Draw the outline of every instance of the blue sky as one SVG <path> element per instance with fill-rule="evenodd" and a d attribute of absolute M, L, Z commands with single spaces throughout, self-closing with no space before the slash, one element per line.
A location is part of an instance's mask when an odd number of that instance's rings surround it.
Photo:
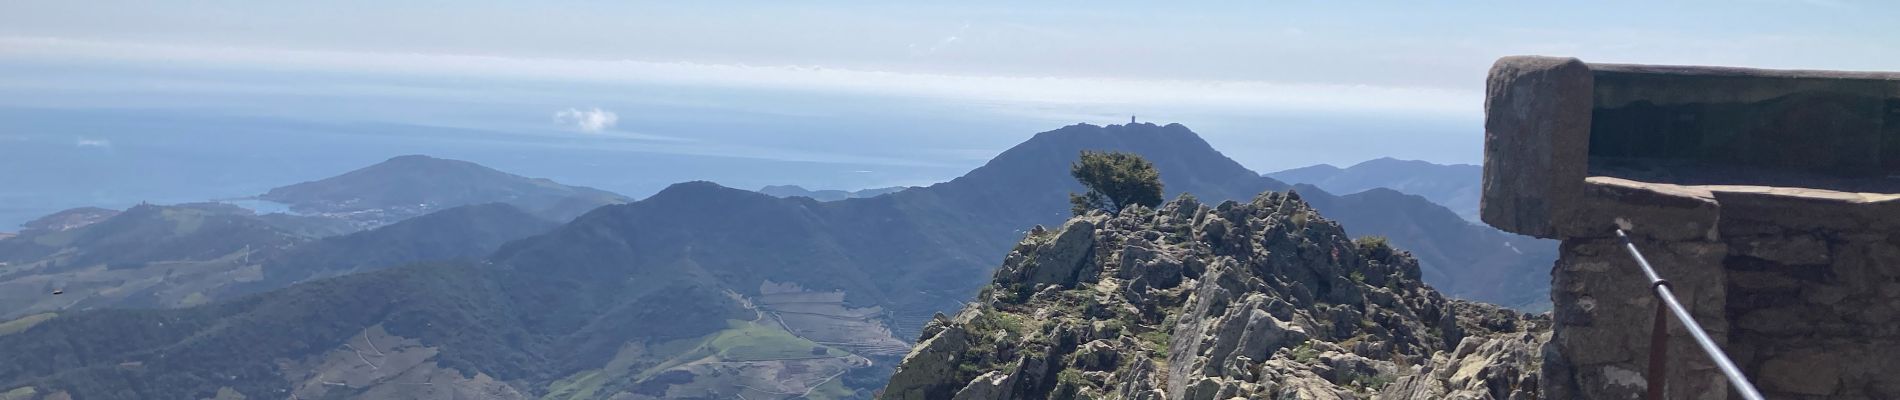
<path fill-rule="evenodd" d="M 335 137 L 338 143 L 417 134 L 433 145 L 364 143 L 359 153 L 334 157 L 338 166 L 386 157 L 399 150 L 449 155 L 476 143 L 492 147 L 462 155 L 639 196 L 670 179 L 709 179 L 744 188 L 775 183 L 848 188 L 936 182 L 954 177 L 1028 135 L 1075 122 L 1117 123 L 1136 113 L 1146 121 L 1186 123 L 1230 156 L 1261 172 L 1321 163 L 1345 164 L 1385 156 L 1442 162 L 1479 163 L 1483 73 L 1497 57 L 1516 54 L 1574 55 L 1587 61 L 1856 70 L 1900 70 L 1900 31 L 1890 19 L 1900 11 L 1892 2 L 1761 0 L 1673 2 L 1301 2 L 966 1 L 951 3 L 882 2 L 330 1 L 11 1 L 0 4 L 0 108 L 0 143 L 54 143 L 87 152 L 55 156 L 50 162 L 107 162 L 83 157 L 128 157 L 131 150 L 95 151 L 132 140 L 192 143 L 203 140 L 178 124 L 131 132 L 143 122 L 126 120 L 109 130 L 77 121 L 105 115 L 297 128 L 246 130 L 247 146 L 218 150 L 244 153 L 272 143 Z M 616 152 L 622 157 L 712 157 L 815 166 L 784 175 L 748 170 L 650 172 L 635 185 L 628 178 L 493 158 L 507 149 L 534 154 L 579 149 Z M 366 136 L 350 126 L 417 127 Z M 0 158 L 23 158 L 0 145 Z M 290 178 L 334 172 L 318 168 Z"/>

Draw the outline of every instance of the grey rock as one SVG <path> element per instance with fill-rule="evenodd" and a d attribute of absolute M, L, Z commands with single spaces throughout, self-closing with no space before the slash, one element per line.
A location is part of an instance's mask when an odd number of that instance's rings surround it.
<path fill-rule="evenodd" d="M 1083 345 L 1075 354 L 1074 366 L 1085 371 L 1109 371 L 1115 369 L 1120 361 L 1120 353 L 1115 345 L 1106 340 L 1096 340 Z"/>
<path fill-rule="evenodd" d="M 990 371 L 976 378 L 954 395 L 953 400 L 1004 400 L 1013 398 L 1010 388 L 1015 384 L 1014 375 L 1002 373 L 1001 371 Z"/>
<path fill-rule="evenodd" d="M 1473 349 L 1455 358 L 1447 355 L 1462 338 L 1522 332 L 1550 325 L 1537 317 L 1451 301 L 1418 281 L 1417 263 L 1401 251 L 1371 261 L 1339 225 L 1316 214 L 1293 194 L 1266 193 L 1247 203 L 1226 202 L 1212 209 L 1169 204 L 1150 210 L 1138 207 L 1111 217 L 1099 213 L 1076 218 L 1056 231 L 1028 236 L 1006 259 L 989 291 L 990 301 L 974 303 L 955 318 L 930 322 L 930 335 L 900 367 L 884 398 L 961 398 L 1225 399 L 1236 398 L 1321 399 L 1366 399 L 1394 380 L 1431 371 L 1400 366 L 1438 359 L 1484 372 L 1479 378 L 1446 375 L 1412 379 L 1401 393 L 1429 397 L 1458 390 L 1487 393 L 1494 381 L 1524 387 L 1523 371 L 1538 370 L 1532 357 L 1504 357 L 1502 351 Z M 1387 280 L 1355 279 L 1354 274 L 1376 274 Z M 939 343 L 962 334 L 958 347 Z M 950 368 L 915 363 L 955 363 Z"/>
<path fill-rule="evenodd" d="M 1089 219 L 1074 219 L 1062 226 L 1053 242 L 1037 251 L 1033 266 L 1030 270 L 1027 282 L 1031 284 L 1050 284 L 1065 287 L 1072 287 L 1078 280 L 1078 276 L 1092 259 L 1095 247 L 1095 224 Z"/>
<path fill-rule="evenodd" d="M 885 399 L 937 399 L 949 397 L 965 383 L 954 380 L 954 372 L 962 354 L 968 350 L 970 336 L 962 327 L 953 325 L 939 330 L 937 334 L 923 340 L 904 357 L 885 390 Z"/>

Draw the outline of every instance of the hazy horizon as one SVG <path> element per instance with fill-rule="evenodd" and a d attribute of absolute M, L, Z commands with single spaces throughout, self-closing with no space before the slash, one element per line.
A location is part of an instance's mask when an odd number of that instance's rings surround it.
<path fill-rule="evenodd" d="M 1064 3 L 939 5 L 741 2 L 724 4 L 521 2 L 267 4 L 217 1 L 181 3 L 25 1 L 0 6 L 0 23 L 0 161 L 8 173 L 0 225 L 69 206 L 181 201 L 252 194 L 270 187 L 329 176 L 396 155 L 416 153 L 470 160 L 510 172 L 642 196 L 675 181 L 702 179 L 748 189 L 776 183 L 834 190 L 926 184 L 956 177 L 1032 134 L 1075 123 L 1114 124 L 1128 120 L 1186 124 L 1231 158 L 1261 173 L 1322 163 L 1344 166 L 1379 157 L 1479 164 L 1484 70 L 1499 56 L 1522 54 L 1576 56 L 1589 61 L 1863 70 L 1896 70 L 1895 31 L 1884 27 L 1892 5 L 1828 1 L 1769 1 L 1654 4 L 1582 7 L 1482 4 L 1485 13 L 1430 5 Z"/>

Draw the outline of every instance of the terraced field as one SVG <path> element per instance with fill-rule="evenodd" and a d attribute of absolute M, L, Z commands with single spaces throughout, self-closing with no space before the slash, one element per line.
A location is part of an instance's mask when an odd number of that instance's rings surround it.
<path fill-rule="evenodd" d="M 769 282 L 761 284 L 761 297 L 754 299 L 757 309 L 768 314 L 782 325 L 783 329 L 814 342 L 846 349 L 868 357 L 900 357 L 909 351 L 910 344 L 897 338 L 887 325 L 890 315 L 879 307 L 851 308 L 844 303 L 845 293 L 807 291 L 794 284 Z"/>
<path fill-rule="evenodd" d="M 908 351 L 908 345 L 892 337 L 883 325 L 883 312 L 875 308 L 853 309 L 843 306 L 843 293 L 809 292 L 784 284 L 758 299 L 745 299 L 757 315 L 750 321 L 728 320 L 728 328 L 702 337 L 655 344 L 627 344 L 604 368 L 581 372 L 551 385 L 547 399 L 628 398 L 639 399 L 661 398 L 818 399 L 861 398 L 867 394 L 846 386 L 840 377 L 851 371 L 871 366 L 874 361 L 859 351 L 872 352 L 869 356 L 883 358 Z"/>

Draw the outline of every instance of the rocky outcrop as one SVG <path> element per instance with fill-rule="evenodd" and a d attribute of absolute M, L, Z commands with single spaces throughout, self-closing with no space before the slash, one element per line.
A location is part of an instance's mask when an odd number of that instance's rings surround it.
<path fill-rule="evenodd" d="M 953 379 L 965 353 L 969 351 L 970 342 L 967 331 L 958 323 L 954 323 L 939 314 L 924 328 L 924 337 L 914 349 L 903 358 L 908 362 L 912 362 L 914 366 L 894 376 L 885 393 L 887 398 L 898 399 L 916 399 L 947 398 L 962 388 L 967 381 Z M 959 320 L 966 324 L 975 316 L 980 314 L 981 310 L 969 310 L 959 315 Z"/>
<path fill-rule="evenodd" d="M 1492 335 L 1465 338 L 1452 352 L 1435 355 L 1431 360 L 1412 369 L 1409 376 L 1401 377 L 1376 398 L 1383 400 L 1394 399 L 1535 399 L 1542 396 L 1536 369 L 1523 369 L 1541 363 L 1540 345 L 1549 339 L 1547 332 L 1508 332 Z"/>
<path fill-rule="evenodd" d="M 1227 202 L 1210 208 L 1187 196 L 1154 209 L 1134 207 L 1112 216 L 1098 213 L 1075 218 L 1054 231 L 1037 227 L 1012 251 L 978 299 L 953 318 L 939 316 L 926 325 L 917 347 L 903 360 L 881 397 L 889 399 L 998 399 L 1095 398 L 1171 400 L 1249 398 L 1342 399 L 1473 398 L 1538 399 L 1538 348 L 1547 337 L 1548 320 L 1492 306 L 1446 299 L 1420 281 L 1417 261 L 1377 239 L 1353 241 L 1339 225 L 1320 216 L 1294 193 L 1267 192 L 1247 203 Z"/>

